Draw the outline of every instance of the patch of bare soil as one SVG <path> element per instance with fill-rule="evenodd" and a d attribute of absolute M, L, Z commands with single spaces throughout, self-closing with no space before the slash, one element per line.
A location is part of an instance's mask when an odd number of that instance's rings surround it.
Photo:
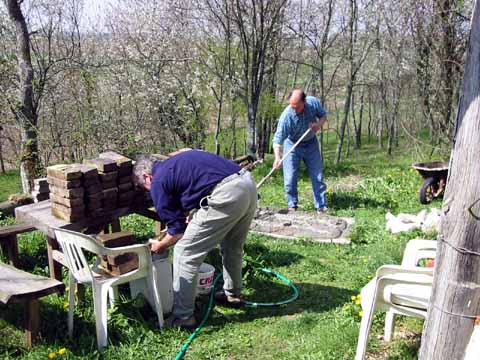
<path fill-rule="evenodd" d="M 403 327 L 395 327 L 395 335 L 392 342 L 380 341 L 380 347 L 373 353 L 367 353 L 365 359 L 368 360 L 383 360 L 388 359 L 391 354 L 392 348 L 395 342 L 395 341 L 402 340 L 406 341 L 409 347 L 418 351 L 420 347 L 421 333 L 416 333 L 409 330 Z M 379 336 L 379 340 L 383 340 L 383 336 Z"/>

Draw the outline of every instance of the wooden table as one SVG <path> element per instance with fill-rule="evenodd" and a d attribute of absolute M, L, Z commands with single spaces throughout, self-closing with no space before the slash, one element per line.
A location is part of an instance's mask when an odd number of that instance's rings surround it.
<path fill-rule="evenodd" d="M 145 216 L 154 220 L 159 221 L 158 215 L 152 210 L 146 207 L 140 207 L 137 205 L 130 207 L 124 207 L 106 212 L 101 216 L 89 217 L 73 223 L 57 218 L 51 214 L 51 207 L 50 200 L 44 201 L 15 208 L 15 215 L 16 219 L 24 223 L 29 224 L 45 234 L 47 237 L 47 247 L 49 268 L 51 277 L 62 281 L 61 266 L 65 264 L 62 252 L 58 243 L 55 238 L 53 228 L 61 228 L 79 232 L 92 233 L 97 233 L 107 227 L 111 224 L 112 232 L 120 231 L 120 225 L 119 218 L 128 215 L 135 213 Z M 162 228 L 157 223 L 156 230 Z"/>
<path fill-rule="evenodd" d="M 65 287 L 63 283 L 59 281 L 41 276 L 31 274 L 0 262 L 0 302 L 7 304 L 20 302 L 24 304 L 24 325 L 26 332 L 26 344 L 28 348 L 31 348 L 33 342 L 37 336 L 40 324 L 39 309 L 39 304 L 38 299 L 47 295 L 57 292 L 63 292 Z"/>

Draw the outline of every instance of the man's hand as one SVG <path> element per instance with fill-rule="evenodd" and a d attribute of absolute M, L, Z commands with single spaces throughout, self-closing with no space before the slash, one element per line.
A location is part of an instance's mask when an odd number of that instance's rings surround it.
<path fill-rule="evenodd" d="M 156 253 L 161 253 L 165 251 L 168 247 L 167 245 L 160 240 L 154 239 L 149 239 L 148 242 L 151 252 Z"/>
<path fill-rule="evenodd" d="M 281 159 L 279 158 L 275 158 L 275 160 L 274 160 L 272 168 L 277 169 L 281 167 Z"/>
<path fill-rule="evenodd" d="M 164 251 L 175 244 L 178 240 L 182 238 L 183 234 L 183 233 L 172 235 L 171 235 L 167 233 L 162 239 L 153 238 L 148 240 L 148 244 L 152 252 L 156 253 L 160 253 Z"/>
<path fill-rule="evenodd" d="M 321 130 L 322 130 L 323 126 L 324 125 L 326 121 L 326 117 L 325 116 L 321 118 L 316 122 L 310 124 L 310 127 L 313 132 L 316 133 Z"/>

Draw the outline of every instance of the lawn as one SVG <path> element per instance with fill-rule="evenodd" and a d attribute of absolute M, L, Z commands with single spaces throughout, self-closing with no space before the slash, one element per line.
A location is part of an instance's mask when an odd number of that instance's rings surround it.
<path fill-rule="evenodd" d="M 360 306 L 352 299 L 382 264 L 399 263 L 404 246 L 409 239 L 425 235 L 418 231 L 393 236 L 385 231 L 385 211 L 416 213 L 425 207 L 418 202 L 418 190 L 421 184 L 421 177 L 409 167 L 415 159 L 405 144 L 390 158 L 375 145 L 365 144 L 362 150 L 356 151 L 337 168 L 333 167 L 334 145 L 327 146 L 325 153 L 325 174 L 328 187 L 328 205 L 334 215 L 354 217 L 356 223 L 351 245 L 320 245 L 305 239 L 294 241 L 279 240 L 251 234 L 245 249 L 245 293 L 251 301 L 273 301 L 288 297 L 290 293 L 287 286 L 258 272 L 260 266 L 269 267 L 292 280 L 298 287 L 300 295 L 297 301 L 284 306 L 274 308 L 233 310 L 217 306 L 204 327 L 187 352 L 185 359 L 353 359 L 360 320 Z M 0 357 L 7 359 L 43 359 L 55 351 L 58 359 L 173 359 L 189 334 L 175 329 L 166 329 L 160 332 L 155 326 L 153 311 L 141 302 L 124 298 L 109 317 L 109 345 L 103 355 L 97 354 L 92 300 L 88 288 L 86 299 L 77 309 L 75 319 L 75 336 L 70 340 L 66 335 L 67 329 L 65 304 L 68 296 L 43 298 L 41 311 L 44 337 L 30 352 L 22 346 L 22 330 L 16 326 L 21 316 L 21 308 L 0 306 Z M 377 340 L 382 331 L 384 314 L 378 313 L 375 318 L 369 342 L 369 352 L 373 359 L 415 359 L 422 323 L 418 320 L 400 317 L 396 328 L 401 334 L 390 345 Z M 21 235 L 20 255 L 27 269 L 38 274 L 47 274 L 45 241 L 39 233 Z M 281 173 L 277 172 L 261 189 L 260 206 L 285 207 Z M 138 216 L 130 216 L 122 220 L 122 227 L 133 231 L 142 242 L 153 234 L 153 223 Z M 301 198 L 300 210 L 311 211 L 313 206 L 308 177 L 305 171 L 298 186 Z M 10 173 L 0 176 L 0 201 L 8 196 L 8 189 L 18 188 L 18 175 Z M 266 161 L 252 173 L 259 181 L 269 170 L 272 158 Z M 220 258 L 218 251 L 209 255 L 207 261 L 219 268 Z M 201 298 L 198 303 L 199 313 L 206 307 L 207 298 Z M 66 348 L 65 354 L 57 354 L 60 348 Z M 10 223 L 13 219 L 2 219 L 2 223 Z M 431 206 L 441 206 L 437 199 Z"/>

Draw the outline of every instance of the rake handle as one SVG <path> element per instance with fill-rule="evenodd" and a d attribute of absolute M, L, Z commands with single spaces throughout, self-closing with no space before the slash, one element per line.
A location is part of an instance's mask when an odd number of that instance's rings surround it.
<path fill-rule="evenodd" d="M 295 149 L 306 136 L 310 133 L 311 129 L 309 127 L 295 144 L 290 149 L 286 154 L 284 154 L 280 161 L 279 166 L 283 162 L 286 157 Z M 260 180 L 260 181 L 257 185 L 257 191 L 265 182 L 273 173 L 278 168 L 272 168 L 266 176 Z"/>

